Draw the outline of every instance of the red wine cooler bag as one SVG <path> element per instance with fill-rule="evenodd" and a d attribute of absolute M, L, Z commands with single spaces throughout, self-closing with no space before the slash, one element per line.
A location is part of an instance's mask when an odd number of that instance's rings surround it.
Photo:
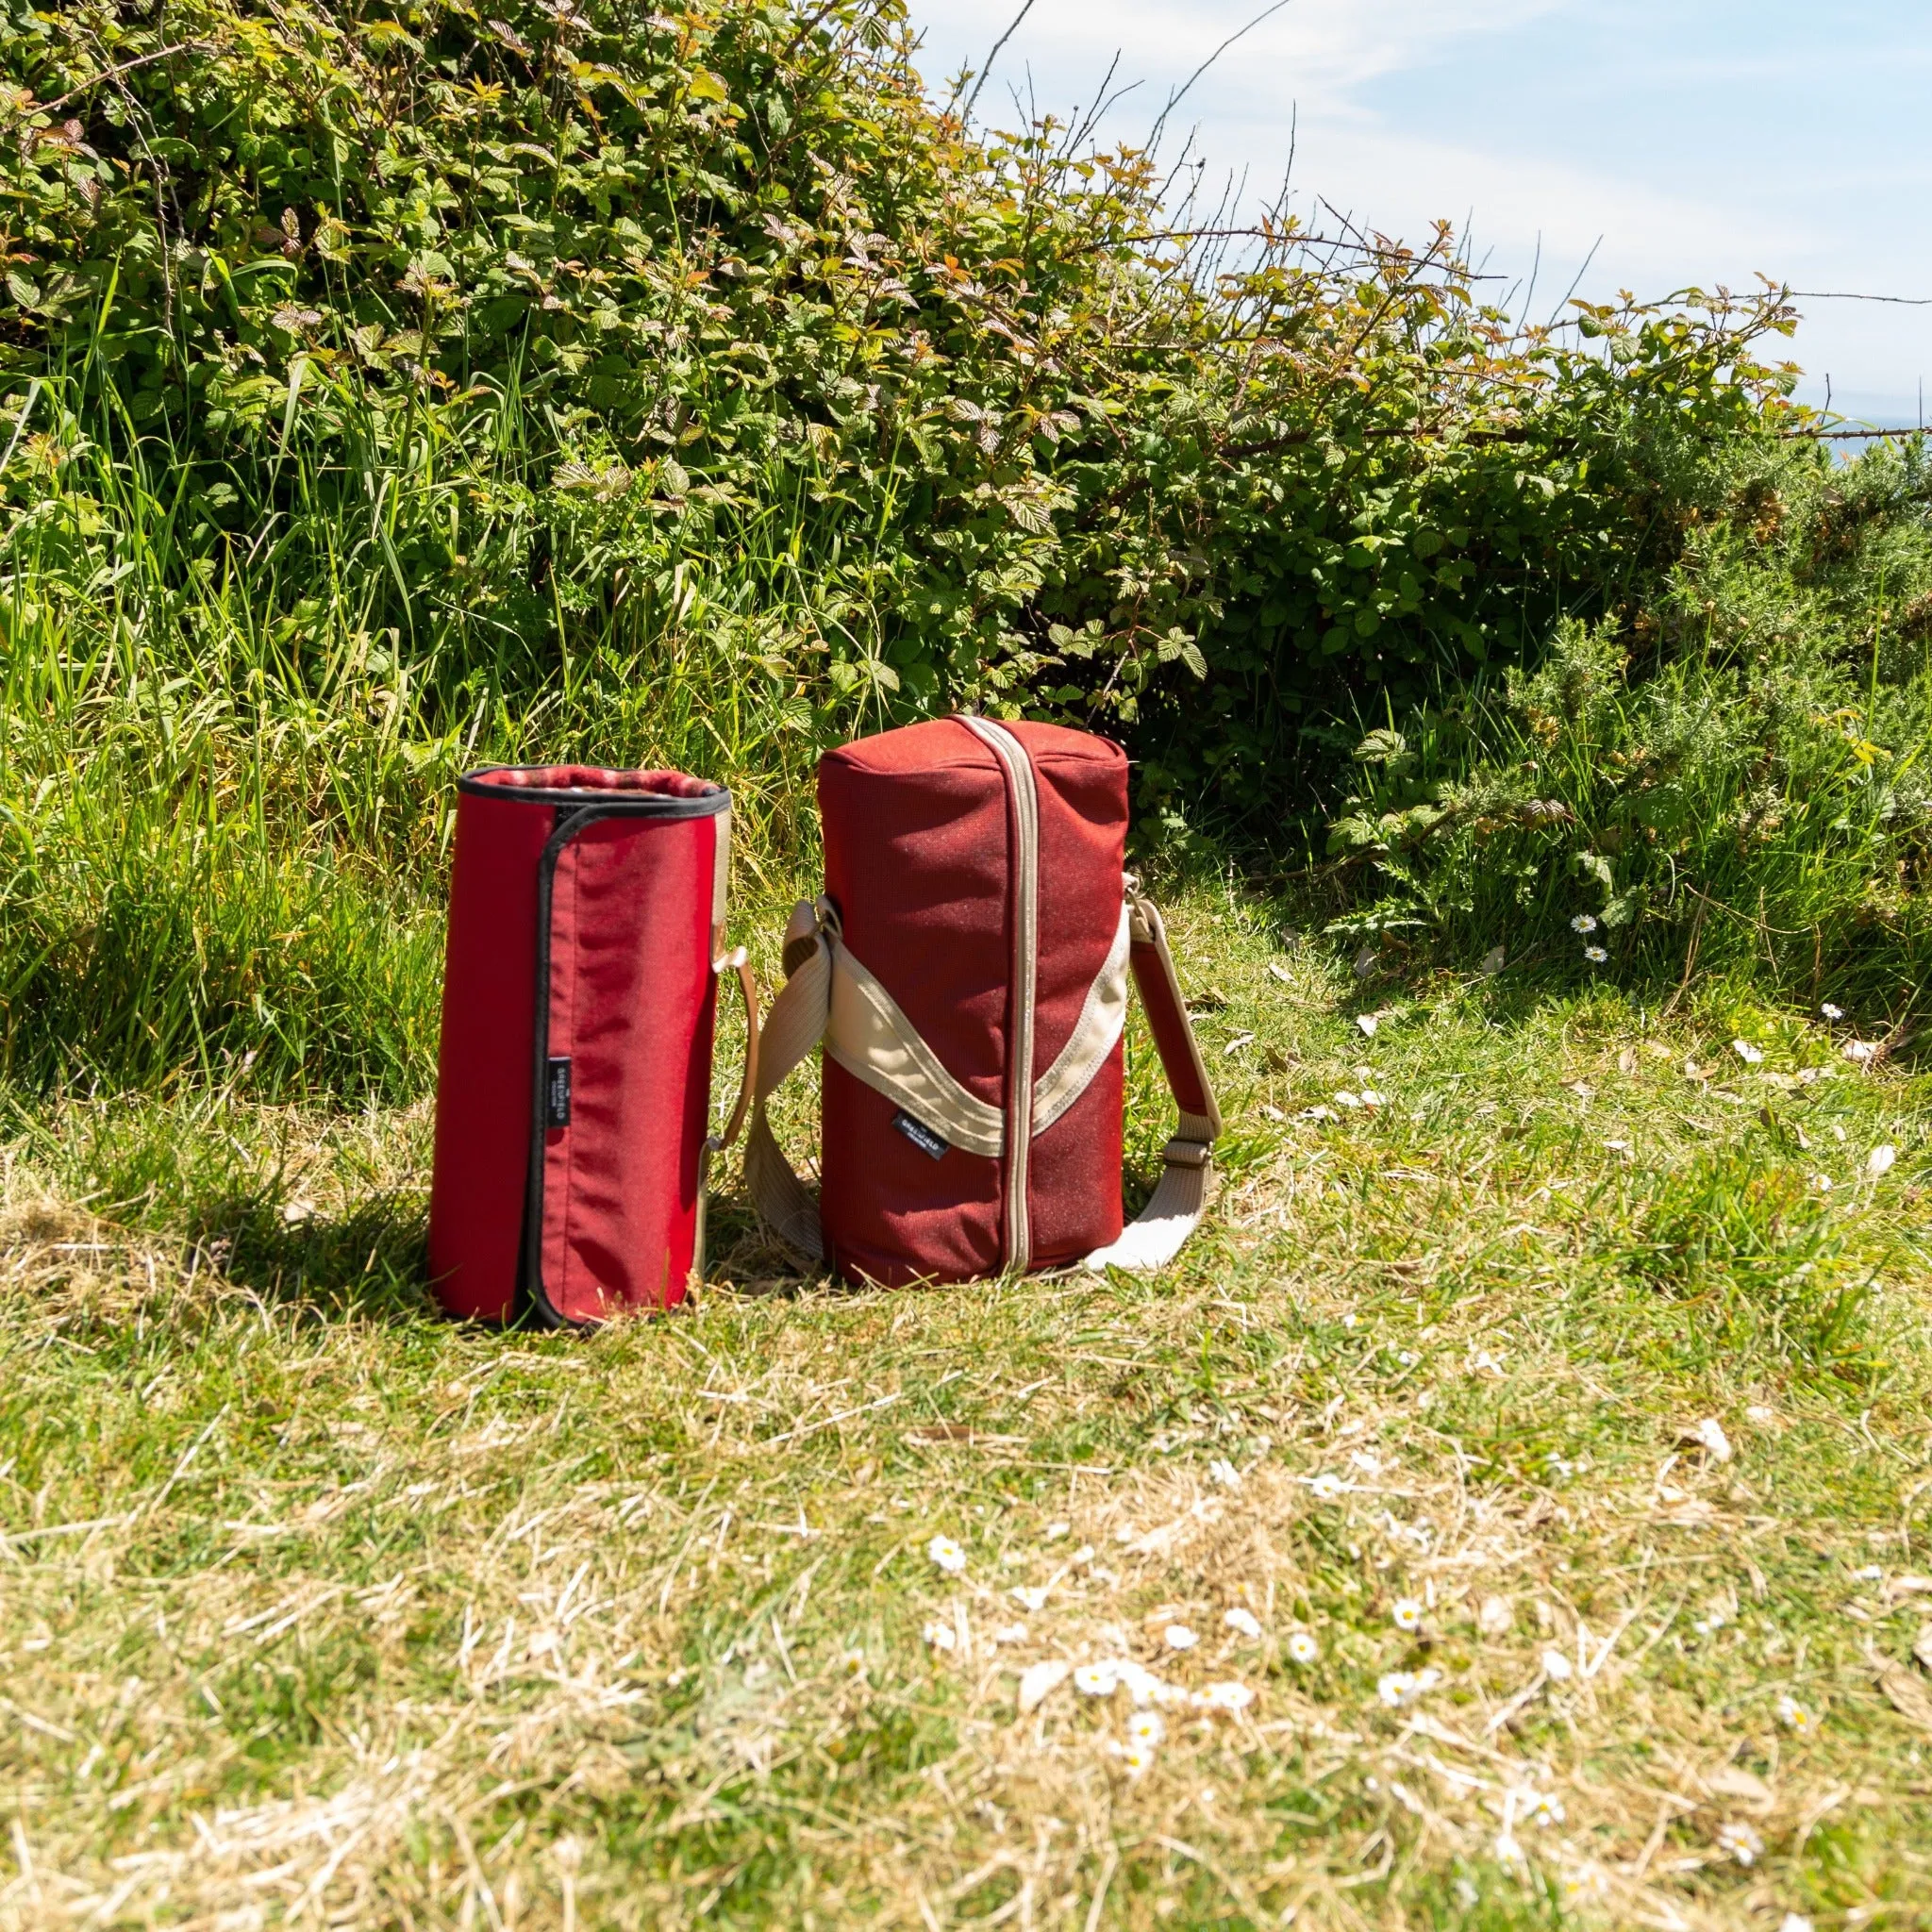
<path fill-rule="evenodd" d="M 458 783 L 436 1124 L 428 1258 L 436 1292 L 451 1314 L 503 1323 L 525 1312 L 547 1324 L 579 1325 L 678 1304 L 703 1267 L 703 1206 L 707 1158 L 734 1138 L 750 1098 L 756 1064 L 756 1011 L 742 951 L 724 953 L 730 795 L 722 787 L 681 774 L 567 767 L 478 770 Z M 724 1134 L 708 1134 L 716 978 L 735 967 L 746 1000 L 749 1041 L 743 1091 Z"/>
<path fill-rule="evenodd" d="M 746 1165 L 753 1199 L 767 1225 L 793 1250 L 851 1278 L 886 1284 L 965 1280 L 1075 1263 L 1158 1269 L 1176 1253 L 1202 1213 L 1220 1116 L 1187 1013 L 1159 915 L 1123 872 L 1127 815 L 1127 760 L 1113 743 L 1053 725 L 958 717 L 888 732 L 826 754 L 819 768 L 825 894 L 795 908 L 785 941 L 787 981 L 764 1025 Z M 1123 1031 L 1131 974 L 1180 1112 L 1154 1196 L 1135 1224 L 1122 1225 Z M 775 1142 L 765 1105 L 785 1075 L 822 1042 L 822 1183 L 815 1202 Z"/>

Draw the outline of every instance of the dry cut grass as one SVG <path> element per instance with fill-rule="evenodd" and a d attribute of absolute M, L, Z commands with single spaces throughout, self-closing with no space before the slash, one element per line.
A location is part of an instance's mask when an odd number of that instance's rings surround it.
<path fill-rule="evenodd" d="M 1407 989 L 1338 979 L 1237 901 L 1199 897 L 1176 920 L 1235 1124 L 1217 1217 L 1173 1274 L 852 1295 L 794 1284 L 726 1198 L 722 1287 L 691 1317 L 582 1340 L 466 1332 L 434 1320 L 419 1288 L 425 1114 L 324 1119 L 224 1100 L 70 1105 L 17 1123 L 0 1245 L 0 1778 L 10 1842 L 0 1924 L 844 1925 L 1181 1926 L 1932 1926 L 1932 1567 L 1923 1082 L 1847 1063 L 1825 1031 L 1712 993 L 1661 1024 L 1609 991 L 1537 999 L 1502 980 Z M 1143 1054 L 1135 1120 L 1142 1159 L 1165 1130 Z"/>

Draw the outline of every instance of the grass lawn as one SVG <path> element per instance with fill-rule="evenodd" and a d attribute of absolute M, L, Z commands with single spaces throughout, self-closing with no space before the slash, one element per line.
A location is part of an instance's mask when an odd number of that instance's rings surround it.
<path fill-rule="evenodd" d="M 1251 902 L 1198 891 L 1171 915 L 1231 1121 L 1217 1212 L 1166 1277 L 1068 1278 L 889 1295 L 798 1287 L 723 1184 L 713 1288 L 691 1316 L 581 1339 L 472 1332 L 437 1320 L 421 1283 L 428 1108 L 334 1116 L 257 1106 L 242 1091 L 8 1104 L 0 1251 L 0 1924 L 985 1925 L 1652 1926 L 1932 1926 L 1932 1203 L 1924 1192 L 1932 1089 L 1902 1058 L 1855 1064 L 1837 1033 L 1703 983 L 1638 999 L 1546 970 L 1414 984 L 1336 967 Z M 1133 1150 L 1143 1177 L 1168 1126 L 1152 1055 L 1133 1040 Z"/>

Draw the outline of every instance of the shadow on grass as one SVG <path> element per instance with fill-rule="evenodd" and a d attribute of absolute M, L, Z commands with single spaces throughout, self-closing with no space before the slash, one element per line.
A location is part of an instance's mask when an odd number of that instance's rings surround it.
<path fill-rule="evenodd" d="M 212 1200 L 190 1217 L 187 1227 L 189 1269 L 208 1268 L 226 1283 L 272 1306 L 322 1321 L 424 1322 L 443 1320 L 428 1283 L 425 1203 L 418 1191 L 375 1193 L 337 1216 L 299 1212 L 250 1192 Z"/>

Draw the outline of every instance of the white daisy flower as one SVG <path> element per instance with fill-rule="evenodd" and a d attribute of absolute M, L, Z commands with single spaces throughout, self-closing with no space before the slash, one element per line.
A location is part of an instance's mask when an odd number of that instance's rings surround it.
<path fill-rule="evenodd" d="M 1813 1923 L 1811 1919 L 1796 1912 L 1789 1912 L 1780 1924 L 1779 1932 L 1814 1932 Z"/>
<path fill-rule="evenodd" d="M 1144 1706 L 1154 1700 L 1161 1687 L 1160 1680 L 1135 1660 L 1126 1658 L 1110 1659 L 1116 1689 L 1125 1689 L 1136 1706 Z"/>
<path fill-rule="evenodd" d="M 1762 1838 L 1751 1825 L 1740 1823 L 1728 1823 L 1720 1827 L 1716 1839 L 1718 1848 L 1728 1855 L 1738 1863 L 1748 1867 L 1754 1864 L 1764 1849 Z"/>
<path fill-rule="evenodd" d="M 1416 1674 L 1405 1671 L 1383 1674 L 1377 1680 L 1377 1694 L 1383 1706 L 1393 1708 L 1399 1707 L 1410 1701 L 1417 1693 L 1418 1682 Z"/>
<path fill-rule="evenodd" d="M 1828 1192 L 1832 1191 L 1833 1183 L 1829 1176 L 1823 1174 L 1815 1174 L 1812 1178 L 1812 1184 L 1820 1192 Z"/>
<path fill-rule="evenodd" d="M 1365 1087 L 1360 1091 L 1359 1097 L 1364 1108 L 1379 1108 L 1387 1104 L 1387 1096 L 1377 1090 Z"/>
<path fill-rule="evenodd" d="M 1881 1143 L 1872 1149 L 1865 1161 L 1865 1170 L 1868 1175 L 1877 1178 L 1889 1172 L 1895 1162 L 1897 1156 L 1896 1147 L 1890 1143 Z"/>
<path fill-rule="evenodd" d="M 863 1652 L 856 1648 L 845 1651 L 840 1658 L 840 1669 L 849 1678 L 858 1679 L 865 1674 L 867 1664 Z"/>
<path fill-rule="evenodd" d="M 1216 1458 L 1209 1464 L 1208 1478 L 1217 1485 L 1230 1490 L 1240 1488 L 1241 1480 L 1240 1473 L 1230 1461 L 1224 1458 Z"/>
<path fill-rule="evenodd" d="M 1158 1712 L 1151 1710 L 1137 1710 L 1128 1719 L 1126 1728 L 1129 1742 L 1150 1749 L 1157 1747 L 1163 1741 L 1166 1732 L 1164 1721 Z"/>
<path fill-rule="evenodd" d="M 1827 1022 L 1836 1023 L 1842 1021 L 1845 1017 L 1845 1010 L 1833 1003 L 1826 1002 L 1822 1004 L 1819 1009 L 1821 1014 Z"/>
<path fill-rule="evenodd" d="M 1305 1665 L 1310 1664 L 1318 1659 L 1320 1653 L 1318 1641 L 1307 1631 L 1297 1631 L 1289 1638 L 1286 1648 L 1291 1658 L 1297 1663 Z"/>
<path fill-rule="evenodd" d="M 927 1645 L 941 1652 L 951 1653 L 957 1646 L 957 1632 L 951 1624 L 935 1620 L 929 1622 L 924 1626 L 923 1637 Z"/>
<path fill-rule="evenodd" d="M 967 1561 L 966 1551 L 950 1537 L 941 1534 L 933 1536 L 925 1548 L 931 1561 L 940 1569 L 949 1574 L 958 1574 L 964 1571 Z"/>
<path fill-rule="evenodd" d="M 1762 1051 L 1753 1044 L 1740 1039 L 1736 1039 L 1731 1043 L 1732 1049 L 1746 1065 L 1757 1065 L 1761 1063 L 1764 1058 Z"/>
<path fill-rule="evenodd" d="M 1493 1852 L 1498 1863 L 1508 1868 L 1520 1868 L 1526 1863 L 1521 1845 L 1512 1833 L 1507 1829 L 1498 1835 L 1494 1842 Z"/>
<path fill-rule="evenodd" d="M 1225 1612 L 1223 1620 L 1224 1626 L 1250 1640 L 1258 1639 L 1262 1634 L 1260 1623 L 1247 1608 L 1239 1606 L 1230 1608 Z"/>
<path fill-rule="evenodd" d="M 1130 1777 L 1140 1777 L 1152 1768 L 1158 1755 L 1155 1747 L 1133 1742 L 1117 1744 L 1113 1747 L 1124 1770 Z"/>
<path fill-rule="evenodd" d="M 1363 1104 L 1359 1095 L 1352 1091 L 1338 1091 L 1332 1096 L 1337 1104 L 1345 1109 L 1358 1110 Z"/>
<path fill-rule="evenodd" d="M 1254 1691 L 1240 1682 L 1226 1681 L 1210 1685 L 1196 1701 L 1203 1708 L 1233 1714 L 1238 1714 L 1247 1709 L 1254 1700 Z"/>
<path fill-rule="evenodd" d="M 1565 1820 L 1565 1808 L 1559 1796 L 1553 1792 L 1526 1793 L 1526 1801 L 1522 1813 L 1525 1822 L 1543 1826 L 1562 1824 Z"/>
<path fill-rule="evenodd" d="M 999 1626 L 993 1631 L 993 1640 L 996 1644 L 1017 1644 L 1026 1642 L 1028 1634 L 1027 1626 L 1023 1624 L 1010 1624 Z"/>
<path fill-rule="evenodd" d="M 1845 1058 L 1858 1064 L 1867 1063 L 1875 1058 L 1879 1050 L 1875 1042 L 1854 1040 L 1847 1041 L 1841 1051 Z"/>
<path fill-rule="evenodd" d="M 1343 1493 L 1345 1486 L 1341 1478 L 1333 1473 L 1324 1472 L 1312 1478 L 1308 1485 L 1315 1495 L 1324 1500 L 1332 1500 Z"/>
<path fill-rule="evenodd" d="M 1177 1624 L 1171 1624 L 1164 1628 L 1163 1639 L 1168 1648 L 1176 1651 L 1184 1651 L 1195 1647 L 1199 1641 L 1197 1634 L 1190 1627 Z"/>
<path fill-rule="evenodd" d="M 1405 1598 L 1397 1601 L 1392 1607 L 1391 1620 L 1399 1630 L 1409 1633 L 1416 1631 L 1422 1626 L 1424 1614 L 1424 1606 L 1417 1600 Z"/>
<path fill-rule="evenodd" d="M 1780 1723 L 1799 1737 L 1810 1735 L 1817 1727 L 1817 1718 L 1809 1708 L 1788 1693 L 1778 1696 L 1776 1709 Z"/>
<path fill-rule="evenodd" d="M 1583 958 L 1591 964 L 1600 964 L 1607 962 L 1608 955 L 1604 946 L 1591 944 L 1583 948 Z"/>
<path fill-rule="evenodd" d="M 1547 1648 L 1541 1653 L 1541 1663 L 1543 1674 L 1553 1681 L 1563 1682 L 1574 1675 L 1574 1667 L 1571 1661 L 1563 1653 L 1553 1648 Z"/>
<path fill-rule="evenodd" d="M 1097 1697 L 1112 1695 L 1119 1681 L 1117 1665 L 1109 1660 L 1078 1666 L 1074 1673 L 1074 1688 L 1084 1695 Z"/>
<path fill-rule="evenodd" d="M 1010 1597 L 1030 1612 L 1037 1613 L 1043 1608 L 1049 1595 L 1049 1589 L 1044 1586 L 1019 1586 L 1008 1591 Z"/>
<path fill-rule="evenodd" d="M 1586 935 L 1595 931 L 1599 924 L 1595 917 L 1587 913 L 1582 913 L 1574 917 L 1570 923 L 1572 930 L 1580 935 Z"/>

